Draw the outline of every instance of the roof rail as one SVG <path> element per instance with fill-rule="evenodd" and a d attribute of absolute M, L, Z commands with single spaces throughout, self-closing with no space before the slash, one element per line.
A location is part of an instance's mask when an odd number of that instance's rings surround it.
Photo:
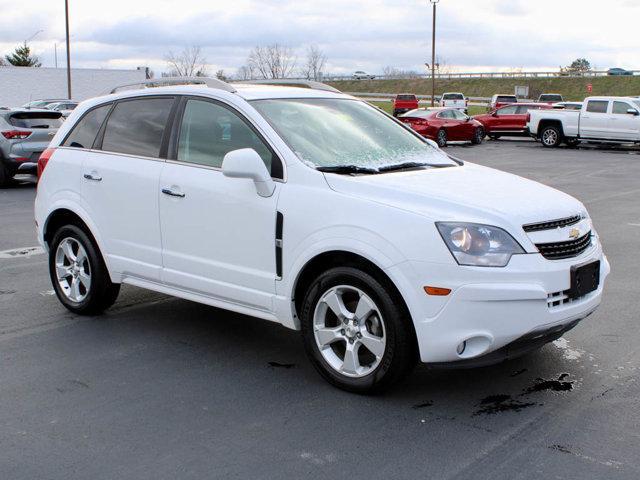
<path fill-rule="evenodd" d="M 332 92 L 337 93 L 343 93 L 339 90 L 326 84 L 319 82 L 310 80 L 290 79 L 261 79 L 259 80 L 243 80 L 236 82 L 240 84 L 258 84 L 287 86 L 307 88 Z"/>
<path fill-rule="evenodd" d="M 146 80 L 144 81 L 118 85 L 107 92 L 109 95 L 115 93 L 121 89 L 125 89 L 129 87 L 130 89 L 143 88 L 150 88 L 174 85 L 204 85 L 208 87 L 222 90 L 233 93 L 237 90 L 229 84 L 219 79 L 206 77 L 161 77 L 159 78 Z"/>

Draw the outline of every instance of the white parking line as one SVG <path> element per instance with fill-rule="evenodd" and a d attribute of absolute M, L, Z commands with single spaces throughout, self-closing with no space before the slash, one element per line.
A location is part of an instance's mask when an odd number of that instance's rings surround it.
<path fill-rule="evenodd" d="M 43 248 L 39 246 L 35 246 L 31 247 L 26 247 L 14 249 L 10 250 L 0 251 L 0 259 L 15 258 L 24 257 L 24 258 L 36 255 L 40 255 L 45 253 Z"/>
<path fill-rule="evenodd" d="M 629 226 L 635 226 L 640 227 L 640 223 L 628 223 Z"/>

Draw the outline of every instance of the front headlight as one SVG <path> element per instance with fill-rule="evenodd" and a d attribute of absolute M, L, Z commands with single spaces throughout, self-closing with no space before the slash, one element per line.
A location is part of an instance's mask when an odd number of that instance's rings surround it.
<path fill-rule="evenodd" d="M 445 243 L 456 260 L 460 265 L 473 266 L 503 267 L 508 264 L 512 255 L 525 253 L 522 247 L 503 229 L 493 226 L 469 223 L 458 223 L 436 222 L 437 227 Z"/>

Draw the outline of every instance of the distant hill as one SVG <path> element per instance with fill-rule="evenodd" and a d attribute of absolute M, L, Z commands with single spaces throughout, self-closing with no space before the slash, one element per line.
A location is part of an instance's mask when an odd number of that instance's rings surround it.
<path fill-rule="evenodd" d="M 513 94 L 515 86 L 529 86 L 529 98 L 537 98 L 540 93 L 561 93 L 566 100 L 583 100 L 586 96 L 597 95 L 640 96 L 640 75 L 636 76 L 614 76 L 571 78 L 477 78 L 440 80 L 436 80 L 436 96 L 448 91 L 461 92 L 470 97 L 489 97 L 498 93 Z M 431 81 L 427 79 L 404 79 L 400 80 L 359 80 L 327 82 L 342 91 L 349 92 L 372 93 L 410 93 L 426 95 L 431 94 Z M 593 92 L 589 94 L 586 87 L 589 83 L 593 85 Z"/>

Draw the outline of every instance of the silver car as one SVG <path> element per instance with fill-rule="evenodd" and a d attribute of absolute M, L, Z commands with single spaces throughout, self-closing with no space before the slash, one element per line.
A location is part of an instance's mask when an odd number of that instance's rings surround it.
<path fill-rule="evenodd" d="M 37 99 L 39 100 L 34 100 L 25 104 L 20 108 L 29 109 L 40 109 L 44 108 L 48 105 L 55 103 L 69 101 L 66 99 Z"/>
<path fill-rule="evenodd" d="M 77 107 L 79 103 L 74 101 L 66 101 L 62 102 L 58 102 L 50 104 L 43 108 L 48 110 L 60 112 L 65 119 L 70 115 L 73 110 Z"/>
<path fill-rule="evenodd" d="M 36 173 L 38 157 L 46 148 L 63 121 L 61 113 L 56 111 L 25 109 L 14 109 L 12 110 L 0 110 L 0 187 L 6 186 L 17 173 Z"/>

